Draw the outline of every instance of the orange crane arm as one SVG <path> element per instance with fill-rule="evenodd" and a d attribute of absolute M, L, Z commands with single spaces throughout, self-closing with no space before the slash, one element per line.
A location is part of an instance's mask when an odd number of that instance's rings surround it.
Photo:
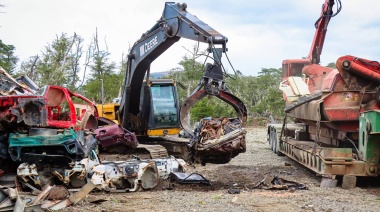
<path fill-rule="evenodd" d="M 320 56 L 322 52 L 324 42 L 327 31 L 327 27 L 331 18 L 338 14 L 341 10 L 342 6 L 340 0 L 337 0 L 337 4 L 338 8 L 336 13 L 333 13 L 333 5 L 335 4 L 335 0 L 326 0 L 322 7 L 321 15 L 319 19 L 317 20 L 315 24 L 316 30 L 312 44 L 310 50 L 308 57 L 310 60 L 312 64 L 319 64 L 320 62 Z"/>

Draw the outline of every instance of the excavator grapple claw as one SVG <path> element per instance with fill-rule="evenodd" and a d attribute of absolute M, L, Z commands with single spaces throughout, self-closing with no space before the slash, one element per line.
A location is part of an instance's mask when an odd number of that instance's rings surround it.
<path fill-rule="evenodd" d="M 183 128 L 186 132 L 193 136 L 194 136 L 193 130 L 190 128 L 188 119 L 188 115 L 192 106 L 196 104 L 197 102 L 203 98 L 208 95 L 213 95 L 232 106 L 235 110 L 238 116 L 242 121 L 243 124 L 245 124 L 247 120 L 247 110 L 244 104 L 240 99 L 229 92 L 225 90 L 219 90 L 218 94 L 216 95 L 210 94 L 207 90 L 203 89 L 200 89 L 200 90 L 193 92 L 193 94 L 188 97 L 183 103 L 180 110 L 180 121 Z"/>

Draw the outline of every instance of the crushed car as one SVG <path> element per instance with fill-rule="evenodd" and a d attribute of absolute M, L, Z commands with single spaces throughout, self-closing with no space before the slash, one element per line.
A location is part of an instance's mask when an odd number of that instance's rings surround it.
<path fill-rule="evenodd" d="M 246 144 L 245 140 L 246 130 L 242 126 L 241 118 L 229 118 L 225 117 L 221 118 L 212 118 L 210 117 L 202 119 L 198 122 L 194 132 L 194 137 L 190 139 L 189 145 L 190 147 L 190 161 L 193 163 L 199 163 L 203 165 L 207 163 L 224 164 L 229 162 L 235 156 L 246 151 Z"/>
<path fill-rule="evenodd" d="M 119 153 L 117 154 L 125 153 L 129 151 L 132 151 L 136 149 L 138 145 L 138 141 L 136 136 L 135 133 L 129 131 L 124 128 L 119 124 L 114 124 L 110 125 L 104 126 L 95 130 L 94 132 L 96 135 L 96 139 L 99 143 L 99 150 L 101 151 L 105 151 L 111 153 Z"/>
<path fill-rule="evenodd" d="M 126 191 L 132 191 L 151 189 L 157 186 L 159 179 L 165 180 L 169 178 L 172 173 L 185 173 L 187 169 L 187 163 L 183 160 L 172 157 L 158 159 L 142 160 L 136 158 L 125 161 L 104 161 L 100 162 L 95 151 L 91 151 L 88 157 L 70 164 L 70 168 L 63 170 L 63 175 L 58 172 L 52 172 L 59 180 L 58 184 L 62 184 L 69 188 L 81 188 L 91 181 L 98 190 L 109 191 L 123 190 Z M 39 175 L 35 164 L 22 163 L 18 168 L 17 176 L 22 185 L 30 184 L 28 185 L 41 185 L 41 180 L 44 176 Z"/>
<path fill-rule="evenodd" d="M 8 142 L 9 133 L 18 131 L 25 132 L 32 126 L 42 127 L 47 126 L 47 110 L 45 98 L 42 96 L 35 94 L 35 90 L 39 88 L 28 78 L 26 77 L 15 79 L 11 76 L 0 66 L 0 166 L 3 168 L 1 172 L 3 176 L 6 172 L 13 170 L 18 166 L 10 158 L 8 152 L 9 140 Z"/>
<path fill-rule="evenodd" d="M 0 68 L 0 164 L 4 172 L 15 172 L 18 165 L 23 163 L 34 164 L 39 172 L 44 173 L 46 183 L 57 173 L 63 174 L 64 168 L 69 168 L 69 164 L 75 161 L 79 161 L 87 157 L 89 152 L 95 149 L 97 145 L 96 140 L 93 135 L 93 131 L 97 128 L 98 124 L 97 119 L 98 113 L 94 103 L 79 94 L 74 93 L 64 87 L 51 85 L 39 88 L 27 77 L 20 77 L 15 79 L 7 73 L 4 69 Z"/>

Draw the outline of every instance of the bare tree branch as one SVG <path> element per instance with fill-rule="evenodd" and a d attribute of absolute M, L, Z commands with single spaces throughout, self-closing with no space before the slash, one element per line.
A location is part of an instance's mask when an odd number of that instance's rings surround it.
<path fill-rule="evenodd" d="M 86 52 L 86 57 L 84 65 L 84 72 L 82 81 L 78 88 L 82 87 L 84 83 L 86 74 L 87 68 L 89 65 L 94 54 L 94 49 L 93 45 L 95 44 L 91 43 L 88 48 Z"/>
<path fill-rule="evenodd" d="M 79 62 L 82 56 L 82 50 L 83 46 L 82 44 L 83 40 L 81 37 L 77 37 L 76 41 L 75 42 L 75 52 L 71 54 L 74 55 L 72 61 L 71 65 L 72 67 L 72 81 L 71 86 L 74 87 L 77 80 L 77 76 L 78 70 Z"/>
<path fill-rule="evenodd" d="M 99 50 L 100 52 L 99 48 L 98 39 L 98 32 L 96 27 L 96 33 L 94 37 L 94 42 L 96 47 L 97 53 L 98 56 L 99 54 Z"/>
<path fill-rule="evenodd" d="M 36 54 L 34 61 L 33 61 L 31 66 L 30 69 L 30 75 L 34 78 L 35 78 L 34 73 L 34 71 L 36 67 L 37 62 L 39 58 L 38 54 L 37 56 Z"/>
<path fill-rule="evenodd" d="M 75 32 L 74 33 L 74 34 L 72 38 L 72 42 L 70 43 L 70 47 L 69 49 L 68 47 L 66 52 L 64 52 L 64 56 L 63 61 L 60 68 L 61 72 L 65 71 L 64 70 L 64 67 L 66 63 L 67 57 L 74 44 L 75 40 L 77 36 Z"/>

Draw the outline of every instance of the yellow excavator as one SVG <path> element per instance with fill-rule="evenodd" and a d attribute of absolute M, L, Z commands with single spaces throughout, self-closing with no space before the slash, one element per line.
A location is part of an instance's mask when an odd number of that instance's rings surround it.
<path fill-rule="evenodd" d="M 225 75 L 225 71 L 221 61 L 222 54 L 226 54 L 227 48 L 226 49 L 227 38 L 187 11 L 187 5 L 171 2 L 166 2 L 162 16 L 152 28 L 142 35 L 140 39 L 134 43 L 128 55 L 126 74 L 123 88 L 123 92 L 120 102 L 115 102 L 110 104 L 98 105 L 99 115 L 116 121 L 126 129 L 133 132 L 138 136 L 138 140 L 140 144 L 158 144 L 163 146 L 174 155 L 183 155 L 187 147 L 188 139 L 184 140 L 178 139 L 178 136 L 169 136 L 179 134 L 181 126 L 192 135 L 192 131 L 187 124 L 186 118 L 191 106 L 207 95 L 213 95 L 230 104 L 236 111 L 239 117 L 245 122 L 247 118 L 247 111 L 243 102 L 238 98 L 230 93 L 223 80 Z M 181 38 L 185 38 L 199 42 L 207 43 L 209 45 L 208 52 L 212 53 L 214 62 L 213 64 L 207 63 L 205 69 L 203 78 L 199 82 L 198 86 L 194 92 L 186 99 L 180 108 L 176 88 L 176 84 L 174 80 L 154 80 L 150 79 L 150 66 L 152 62 Z"/>

